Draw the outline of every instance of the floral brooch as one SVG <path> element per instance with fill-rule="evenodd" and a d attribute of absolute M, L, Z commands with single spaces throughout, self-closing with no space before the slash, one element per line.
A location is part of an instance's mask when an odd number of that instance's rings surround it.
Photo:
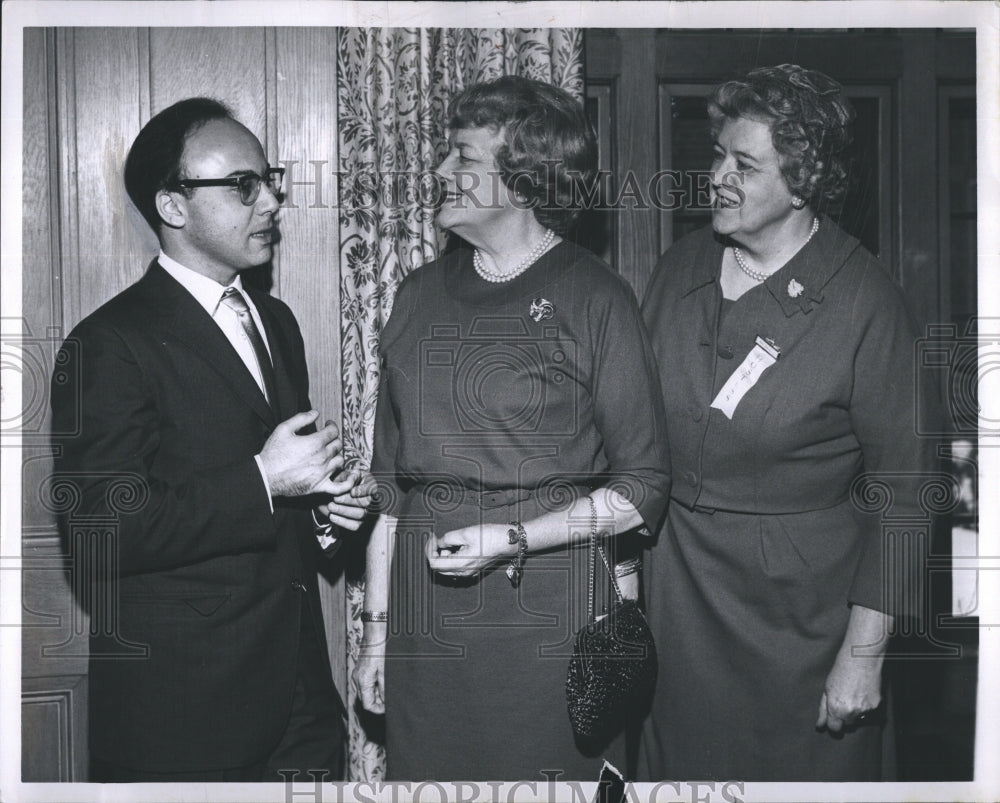
<path fill-rule="evenodd" d="M 804 290 L 804 286 L 795 279 L 794 278 L 789 281 L 787 288 L 787 293 L 790 298 L 797 298 L 801 296 Z"/>
<path fill-rule="evenodd" d="M 555 307 L 551 302 L 544 298 L 540 298 L 533 299 L 530 305 L 529 312 L 530 317 L 536 322 L 540 322 L 552 318 L 554 315 Z"/>

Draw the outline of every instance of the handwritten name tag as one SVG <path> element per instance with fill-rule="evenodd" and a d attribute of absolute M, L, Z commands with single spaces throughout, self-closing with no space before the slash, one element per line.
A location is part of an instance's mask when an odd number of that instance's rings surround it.
<path fill-rule="evenodd" d="M 780 355 L 780 350 L 763 338 L 758 336 L 754 347 L 741 364 L 728 379 L 712 402 L 711 407 L 718 409 L 724 413 L 728 419 L 732 419 L 734 411 L 744 396 L 757 382 L 765 370 L 775 363 Z"/>

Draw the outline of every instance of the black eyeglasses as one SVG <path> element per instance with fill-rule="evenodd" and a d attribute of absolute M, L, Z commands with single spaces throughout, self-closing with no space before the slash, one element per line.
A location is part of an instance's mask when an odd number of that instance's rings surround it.
<path fill-rule="evenodd" d="M 261 184 L 265 181 L 269 189 L 275 196 L 280 195 L 285 168 L 274 168 L 268 167 L 265 172 L 265 176 L 250 172 L 237 176 L 215 179 L 182 179 L 175 183 L 178 188 L 191 188 L 217 186 L 234 187 L 238 189 L 242 205 L 251 206 L 256 202 L 259 196 Z"/>

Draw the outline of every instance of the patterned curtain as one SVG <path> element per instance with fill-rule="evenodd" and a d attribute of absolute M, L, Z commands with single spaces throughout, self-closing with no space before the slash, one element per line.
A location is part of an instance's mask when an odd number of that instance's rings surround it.
<path fill-rule="evenodd" d="M 468 85 L 515 73 L 557 85 L 583 100 L 582 32 L 577 29 L 402 29 L 344 28 L 338 40 L 338 121 L 342 355 L 343 375 L 343 435 L 346 455 L 364 467 L 370 465 L 373 427 L 379 381 L 378 343 L 381 329 L 390 312 L 396 288 L 406 273 L 437 256 L 445 240 L 433 225 L 433 211 L 426 202 L 429 172 L 445 156 L 447 112 L 454 97 Z M 349 690 L 350 732 L 349 780 L 378 781 L 383 777 L 384 755 L 380 745 L 370 741 L 354 715 L 354 688 Z M 352 671 L 361 637 L 360 614 L 364 585 L 358 580 L 348 583 L 348 668 Z"/>

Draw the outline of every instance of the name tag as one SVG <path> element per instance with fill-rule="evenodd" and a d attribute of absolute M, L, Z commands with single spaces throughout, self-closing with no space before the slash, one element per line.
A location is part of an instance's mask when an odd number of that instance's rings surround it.
<path fill-rule="evenodd" d="M 757 382 L 765 370 L 775 363 L 780 355 L 781 350 L 758 335 L 754 347 L 725 383 L 711 404 L 712 408 L 720 409 L 730 421 L 736 408 L 744 396 Z"/>

